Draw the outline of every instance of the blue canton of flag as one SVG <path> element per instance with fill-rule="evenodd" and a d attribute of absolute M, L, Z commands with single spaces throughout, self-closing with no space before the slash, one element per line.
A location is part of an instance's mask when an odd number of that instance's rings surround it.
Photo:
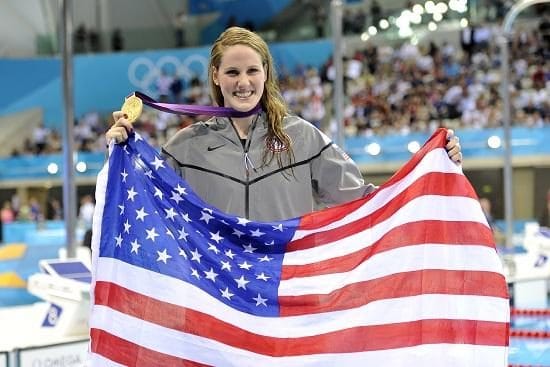
<path fill-rule="evenodd" d="M 106 199 L 102 229 L 100 256 L 118 259 L 130 264 L 189 282 L 225 303 L 240 310 L 259 315 L 278 315 L 277 289 L 279 284 L 282 259 L 286 245 L 292 236 L 297 225 L 297 220 L 273 223 L 253 223 L 246 219 L 222 213 L 200 199 L 184 181 L 169 167 L 152 147 L 145 143 L 138 133 L 133 133 L 133 143 L 115 147 L 110 157 L 111 173 Z"/>

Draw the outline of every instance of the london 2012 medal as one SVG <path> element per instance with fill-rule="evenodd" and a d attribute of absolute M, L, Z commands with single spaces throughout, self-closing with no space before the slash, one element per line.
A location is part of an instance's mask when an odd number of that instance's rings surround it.
<path fill-rule="evenodd" d="M 131 123 L 135 122 L 138 119 L 142 112 L 143 106 L 142 100 L 133 94 L 127 97 L 124 102 L 120 110 L 127 115 L 127 120 Z"/>

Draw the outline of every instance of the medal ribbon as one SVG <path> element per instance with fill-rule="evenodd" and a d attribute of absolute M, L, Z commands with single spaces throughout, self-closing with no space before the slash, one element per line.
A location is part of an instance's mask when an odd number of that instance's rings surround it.
<path fill-rule="evenodd" d="M 260 104 L 259 104 L 251 110 L 243 112 L 244 111 L 238 111 L 232 108 L 211 106 L 191 105 L 168 103 L 161 103 L 156 101 L 150 97 L 140 92 L 134 92 L 135 96 L 141 99 L 144 104 L 161 111 L 182 115 L 204 115 L 222 117 L 234 117 L 238 118 L 253 115 L 259 113 L 262 109 Z"/>

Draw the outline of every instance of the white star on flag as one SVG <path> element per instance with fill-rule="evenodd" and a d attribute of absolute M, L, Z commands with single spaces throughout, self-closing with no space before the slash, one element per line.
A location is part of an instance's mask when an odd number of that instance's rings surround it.
<path fill-rule="evenodd" d="M 210 271 L 204 271 L 204 272 L 206 279 L 210 279 L 211 281 L 215 282 L 216 278 L 218 275 L 218 274 L 214 272 L 213 268 L 212 267 L 208 270 Z"/>
<path fill-rule="evenodd" d="M 157 157 L 155 157 L 155 160 L 151 163 L 155 168 L 157 170 L 161 168 L 164 168 L 164 161 L 160 159 Z"/>
<path fill-rule="evenodd" d="M 145 212 L 145 208 L 143 207 L 138 210 L 136 210 L 136 220 L 141 220 L 142 222 L 144 221 L 146 216 L 149 215 L 149 214 Z"/>
<path fill-rule="evenodd" d="M 201 214 L 201 218 L 198 220 L 201 220 L 205 222 L 207 224 L 209 224 L 209 221 L 214 218 L 213 216 L 206 212 L 202 212 Z"/>
<path fill-rule="evenodd" d="M 168 254 L 167 253 L 167 249 L 162 250 L 164 251 L 157 251 L 158 256 L 157 261 L 161 261 L 165 264 L 167 264 L 167 260 L 173 257 Z"/>
<path fill-rule="evenodd" d="M 267 302 L 267 299 L 260 297 L 262 296 L 258 293 L 257 297 L 256 297 L 252 299 L 256 301 L 256 306 L 262 305 L 267 307 L 266 300 Z"/>
<path fill-rule="evenodd" d="M 224 238 L 220 236 L 219 231 L 215 233 L 210 232 L 211 236 L 211 240 L 215 241 L 219 244 L 223 239 Z"/>
<path fill-rule="evenodd" d="M 222 294 L 222 297 L 227 299 L 230 300 L 232 299 L 230 298 L 234 296 L 234 294 L 229 291 L 228 287 L 226 287 L 225 290 L 220 290 Z"/>
<path fill-rule="evenodd" d="M 174 218 L 178 215 L 174 209 L 172 207 L 168 209 L 164 209 L 166 213 L 166 214 L 165 218 L 169 219 L 173 221 L 174 221 Z"/>
<path fill-rule="evenodd" d="M 244 251 L 244 253 L 254 253 L 255 250 L 257 250 L 257 248 L 255 248 L 250 244 L 246 245 L 243 245 Z"/>
<path fill-rule="evenodd" d="M 157 236 L 158 238 L 159 234 L 156 233 L 156 229 L 154 227 L 150 229 L 146 229 L 146 234 L 147 232 L 146 239 L 149 239 L 154 242 Z"/>
<path fill-rule="evenodd" d="M 131 247 L 132 245 L 131 251 L 132 253 L 136 253 L 137 254 L 139 249 L 141 246 L 138 242 L 136 238 L 135 240 L 131 242 Z"/>
<path fill-rule="evenodd" d="M 250 231 L 253 238 L 254 237 L 260 237 L 266 234 L 264 233 L 266 232 L 262 232 L 258 229 L 257 229 L 253 231 Z"/>
<path fill-rule="evenodd" d="M 241 288 L 246 290 L 246 284 L 250 282 L 251 281 L 246 280 L 242 274 L 241 277 L 237 279 L 233 279 L 236 281 L 238 289 L 239 288 Z"/>
<path fill-rule="evenodd" d="M 237 217 L 238 224 L 237 222 L 237 224 L 244 226 L 246 226 L 249 222 L 250 224 L 250 220 L 246 219 L 247 218 Z"/>
<path fill-rule="evenodd" d="M 133 185 L 128 191 L 127 189 L 128 199 L 128 200 L 133 201 L 134 201 L 135 197 L 138 193 L 135 191 Z"/>

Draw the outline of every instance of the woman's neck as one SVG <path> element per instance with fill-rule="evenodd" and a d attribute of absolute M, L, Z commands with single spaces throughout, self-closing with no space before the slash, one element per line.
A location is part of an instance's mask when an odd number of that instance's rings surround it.
<path fill-rule="evenodd" d="M 231 119 L 234 127 L 236 130 L 238 134 L 240 139 L 246 139 L 248 135 L 249 129 L 254 119 L 254 114 L 253 116 L 249 116 L 242 118 L 233 118 Z"/>

